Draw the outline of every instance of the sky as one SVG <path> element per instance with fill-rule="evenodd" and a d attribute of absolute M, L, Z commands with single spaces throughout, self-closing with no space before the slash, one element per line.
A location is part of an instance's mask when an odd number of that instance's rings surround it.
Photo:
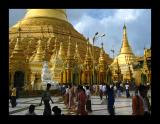
<path fill-rule="evenodd" d="M 122 44 L 123 27 L 125 23 L 127 28 L 128 40 L 133 52 L 136 56 L 142 56 L 144 52 L 144 47 L 146 48 L 150 48 L 151 44 L 151 9 L 66 9 L 68 21 L 73 25 L 76 30 L 82 34 L 87 38 L 89 38 L 89 39 L 92 44 L 92 40 L 96 32 L 98 32 L 100 36 L 104 34 L 106 35 L 104 37 L 100 37 L 96 39 L 95 44 L 96 46 L 101 47 L 101 43 L 103 42 L 104 46 L 104 50 L 111 56 L 109 57 L 113 57 L 113 52 L 112 54 L 111 49 L 115 50 L 114 56 L 118 55 Z M 10 27 L 16 23 L 19 20 L 23 18 L 26 12 L 26 9 L 10 9 L 9 12 L 9 25 Z"/>

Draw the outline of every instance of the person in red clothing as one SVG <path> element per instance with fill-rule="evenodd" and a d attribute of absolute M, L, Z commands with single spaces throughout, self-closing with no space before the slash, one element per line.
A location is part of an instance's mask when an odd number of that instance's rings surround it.
<path fill-rule="evenodd" d="M 78 90 L 79 88 L 78 97 L 78 107 L 77 114 L 80 115 L 87 115 L 87 113 L 85 109 L 86 101 L 86 96 L 85 91 L 82 86 L 79 86 Z"/>
<path fill-rule="evenodd" d="M 135 94 L 135 96 L 133 96 L 132 101 L 132 111 L 133 111 L 132 115 L 143 115 L 144 113 L 143 99 L 142 98 L 139 94 L 138 96 L 138 89 L 136 89 Z"/>
<path fill-rule="evenodd" d="M 150 113 L 149 114 L 150 110 L 150 104 L 148 98 L 146 96 L 147 92 L 147 88 L 143 85 L 140 85 L 138 89 L 138 90 L 137 91 L 136 89 L 136 94 L 132 99 L 132 105 L 133 115 L 149 115 Z M 139 90 L 140 95 L 138 95 L 138 91 Z"/>

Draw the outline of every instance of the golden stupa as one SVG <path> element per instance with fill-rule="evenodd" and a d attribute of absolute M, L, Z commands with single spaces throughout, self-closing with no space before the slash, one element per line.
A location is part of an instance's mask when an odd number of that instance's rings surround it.
<path fill-rule="evenodd" d="M 132 65 L 135 61 L 135 57 L 134 53 L 133 53 L 128 41 L 126 26 L 124 24 L 123 29 L 123 33 L 122 44 L 119 55 L 115 57 L 115 58 L 112 64 L 111 63 L 112 71 L 114 72 L 112 72 L 117 78 L 117 73 L 120 73 L 118 74 L 123 75 L 123 79 L 121 80 L 131 80 L 133 72 L 133 68 Z M 122 79 L 122 76 L 121 77 Z"/>
<path fill-rule="evenodd" d="M 104 53 L 100 57 L 101 49 L 95 45 L 93 50 L 92 46 L 83 35 L 76 31 L 70 22 L 68 21 L 66 11 L 65 9 L 27 9 L 25 17 L 16 24 L 9 29 L 9 80 L 10 86 L 24 87 L 26 89 L 30 89 L 34 83 L 36 78 L 40 78 L 41 74 L 42 68 L 44 61 L 47 61 L 52 75 L 52 79 L 57 81 L 60 83 L 92 83 L 92 73 L 88 73 L 93 71 L 92 64 L 92 55 L 88 58 L 85 57 L 89 55 L 87 54 L 92 54 L 94 51 L 94 55 L 97 65 L 99 65 L 99 61 L 102 68 L 103 67 L 103 63 L 110 64 L 112 61 L 108 54 Z M 95 83 L 100 83 L 98 75 L 99 75 L 99 71 L 97 68 L 95 74 L 97 78 Z M 105 82 L 104 75 L 100 82 Z M 42 82 L 36 80 L 37 86 Z M 84 73 L 87 73 L 88 75 L 86 78 Z M 100 69 L 106 72 L 106 69 Z M 103 61 L 99 60 L 99 56 Z M 39 88 L 36 89 L 39 90 Z"/>
<path fill-rule="evenodd" d="M 150 82 L 151 80 L 151 68 L 150 70 L 148 66 L 147 62 L 148 63 L 146 58 L 150 58 L 152 54 L 148 55 L 150 57 L 146 57 L 146 53 L 144 50 L 143 63 L 143 67 L 136 67 L 139 63 L 140 65 L 139 57 L 134 55 L 134 54 L 130 45 L 128 40 L 126 27 L 124 24 L 123 28 L 123 32 L 122 45 L 119 53 L 118 56 L 115 57 L 114 60 L 110 66 L 112 71 L 112 80 L 115 81 L 126 81 L 124 80 L 132 81 L 134 80 L 138 86 L 141 82 L 142 84 L 142 75 L 144 75 L 145 74 L 147 79 L 146 82 Z"/>

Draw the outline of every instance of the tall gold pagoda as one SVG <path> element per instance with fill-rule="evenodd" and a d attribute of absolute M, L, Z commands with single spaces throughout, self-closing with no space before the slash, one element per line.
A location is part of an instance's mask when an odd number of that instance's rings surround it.
<path fill-rule="evenodd" d="M 106 81 L 107 77 L 106 79 L 106 74 L 107 68 L 108 70 L 107 64 L 105 60 L 104 54 L 105 54 L 103 47 L 103 43 L 101 44 L 102 46 L 99 59 L 98 68 L 98 77 L 97 78 L 99 83 L 106 83 L 107 79 Z"/>
<path fill-rule="evenodd" d="M 120 67 L 119 70 L 120 68 L 121 73 L 123 76 L 123 80 L 131 80 L 132 76 L 131 74 L 133 70 L 132 65 L 133 62 L 135 62 L 135 57 L 134 53 L 133 53 L 128 41 L 127 32 L 125 24 L 124 23 L 123 29 L 123 33 L 122 44 L 119 55 L 116 57 L 115 58 L 112 64 L 111 63 L 111 67 L 114 74 L 115 72 L 113 71 L 118 70 L 117 67 L 117 61 L 118 59 L 118 63 Z"/>
<path fill-rule="evenodd" d="M 93 51 L 94 53 L 97 64 L 101 49 L 95 46 L 92 52 L 90 48 L 93 46 L 90 44 L 86 45 L 88 41 L 83 35 L 76 31 L 70 22 L 68 21 L 66 11 L 65 9 L 27 9 L 25 17 L 19 21 L 13 26 L 9 30 L 9 78 L 10 86 L 15 86 L 24 87 L 29 90 L 31 85 L 36 81 L 37 85 L 36 89 L 40 89 L 40 77 L 42 69 L 43 63 L 44 61 L 48 61 L 49 67 L 52 75 L 52 79 L 57 81 L 60 83 L 86 83 L 92 82 L 91 74 L 89 77 L 85 77 L 85 82 L 83 79 L 83 65 L 85 63 L 91 67 L 93 62 L 86 63 L 86 53 L 88 49 L 91 55 Z M 113 61 L 108 54 L 104 53 L 104 58 L 106 63 L 109 64 Z"/>

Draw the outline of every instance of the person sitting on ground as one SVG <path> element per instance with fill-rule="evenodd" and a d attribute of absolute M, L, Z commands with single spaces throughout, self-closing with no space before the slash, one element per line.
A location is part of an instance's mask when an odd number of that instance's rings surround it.
<path fill-rule="evenodd" d="M 36 115 L 35 111 L 34 113 L 35 107 L 35 105 L 30 105 L 29 108 L 28 113 L 27 111 L 26 115 Z"/>
<path fill-rule="evenodd" d="M 54 113 L 54 115 L 61 115 L 61 109 L 57 107 L 59 106 L 54 106 L 52 109 L 52 110 Z"/>

